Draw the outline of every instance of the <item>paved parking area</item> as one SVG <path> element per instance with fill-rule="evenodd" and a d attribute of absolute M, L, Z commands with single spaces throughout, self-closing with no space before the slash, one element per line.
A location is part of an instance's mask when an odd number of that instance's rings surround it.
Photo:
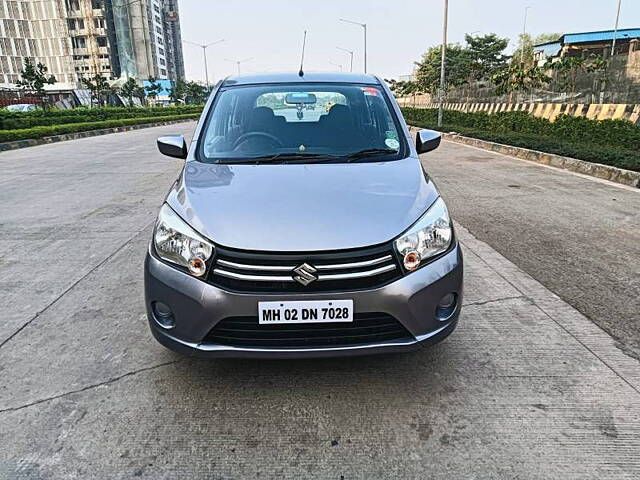
<path fill-rule="evenodd" d="M 157 345 L 147 330 L 142 293 L 142 260 L 159 204 L 181 165 L 155 153 L 154 137 L 172 130 L 191 131 L 193 123 L 75 141 L 0 154 L 0 305 L 4 320 L 0 324 L 0 478 L 56 479 L 61 478 L 239 478 L 471 478 L 475 479 L 636 478 L 640 476 L 640 362 L 625 354 L 601 329 L 463 227 L 457 228 L 466 253 L 465 306 L 458 330 L 441 345 L 406 355 L 306 361 L 197 360 L 180 357 Z"/>

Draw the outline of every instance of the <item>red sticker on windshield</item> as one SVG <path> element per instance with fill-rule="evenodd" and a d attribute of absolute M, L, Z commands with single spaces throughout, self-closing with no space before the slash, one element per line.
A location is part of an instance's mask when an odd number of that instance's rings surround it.
<path fill-rule="evenodd" d="M 366 95 L 376 96 L 378 95 L 378 91 L 376 88 L 368 87 L 361 87 L 361 89 L 364 93 Z"/>

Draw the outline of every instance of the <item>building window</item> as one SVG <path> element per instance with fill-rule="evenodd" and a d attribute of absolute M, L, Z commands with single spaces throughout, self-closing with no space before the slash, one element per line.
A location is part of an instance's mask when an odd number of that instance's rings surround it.
<path fill-rule="evenodd" d="M 101 37 L 97 37 L 96 40 L 99 47 L 107 47 L 107 37 L 103 37 L 105 36 Z"/>
<path fill-rule="evenodd" d="M 164 56 L 165 54 L 164 50 L 161 48 L 159 48 L 158 51 L 160 55 Z"/>
<path fill-rule="evenodd" d="M 166 64 L 165 60 L 162 58 L 160 58 L 159 61 L 160 65 L 165 66 Z"/>
<path fill-rule="evenodd" d="M 77 19 L 76 22 L 77 29 L 81 30 L 85 28 L 84 24 L 84 20 L 82 19 Z"/>
<path fill-rule="evenodd" d="M 161 69 L 160 72 L 162 76 L 166 76 L 167 75 L 167 71 L 165 69 Z"/>
<path fill-rule="evenodd" d="M 157 37 L 157 41 L 159 45 L 163 45 L 163 38 L 161 37 Z"/>
<path fill-rule="evenodd" d="M 163 33 L 162 29 L 158 26 L 156 26 L 156 31 L 158 34 L 162 34 Z"/>
<path fill-rule="evenodd" d="M 75 48 L 86 48 L 86 37 L 72 37 L 72 47 Z"/>
<path fill-rule="evenodd" d="M 92 0 L 91 4 L 93 9 L 103 9 L 104 5 L 104 1 L 102 0 Z"/>
<path fill-rule="evenodd" d="M 75 30 L 75 28 L 76 24 L 74 19 L 68 19 L 68 29 L 71 30 Z"/>
<path fill-rule="evenodd" d="M 98 18 L 94 19 L 95 28 L 105 28 L 105 19 L 103 18 Z"/>

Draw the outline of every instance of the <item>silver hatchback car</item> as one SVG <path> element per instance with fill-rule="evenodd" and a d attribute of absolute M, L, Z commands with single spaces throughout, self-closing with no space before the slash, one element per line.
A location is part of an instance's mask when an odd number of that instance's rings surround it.
<path fill-rule="evenodd" d="M 463 298 L 463 258 L 446 205 L 432 180 L 423 170 L 417 154 L 438 148 L 440 134 L 425 130 L 418 133 L 415 146 L 398 106 L 385 83 L 373 76 L 350 74 L 281 74 L 227 78 L 218 84 L 209 99 L 188 148 L 183 136 L 161 137 L 158 142 L 161 153 L 186 160 L 184 167 L 161 207 L 145 263 L 146 306 L 151 330 L 158 341 L 173 350 L 198 356 L 279 358 L 354 355 L 407 351 L 442 340 L 455 329 Z"/>

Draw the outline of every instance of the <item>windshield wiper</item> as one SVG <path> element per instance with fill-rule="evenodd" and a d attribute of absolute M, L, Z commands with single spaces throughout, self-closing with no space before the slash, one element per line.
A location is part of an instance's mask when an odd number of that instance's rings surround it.
<path fill-rule="evenodd" d="M 366 149 L 359 151 L 344 156 L 342 157 L 350 160 L 348 161 L 353 161 L 357 160 L 371 156 L 387 154 L 397 154 L 398 150 L 393 149 L 373 148 L 369 148 L 371 149 Z"/>
<path fill-rule="evenodd" d="M 256 164 L 261 163 L 283 163 L 289 160 L 312 159 L 326 158 L 331 159 L 336 159 L 335 155 L 316 153 L 290 152 L 288 153 L 280 153 L 272 155 L 267 155 L 249 158 L 248 161 L 255 162 Z"/>

